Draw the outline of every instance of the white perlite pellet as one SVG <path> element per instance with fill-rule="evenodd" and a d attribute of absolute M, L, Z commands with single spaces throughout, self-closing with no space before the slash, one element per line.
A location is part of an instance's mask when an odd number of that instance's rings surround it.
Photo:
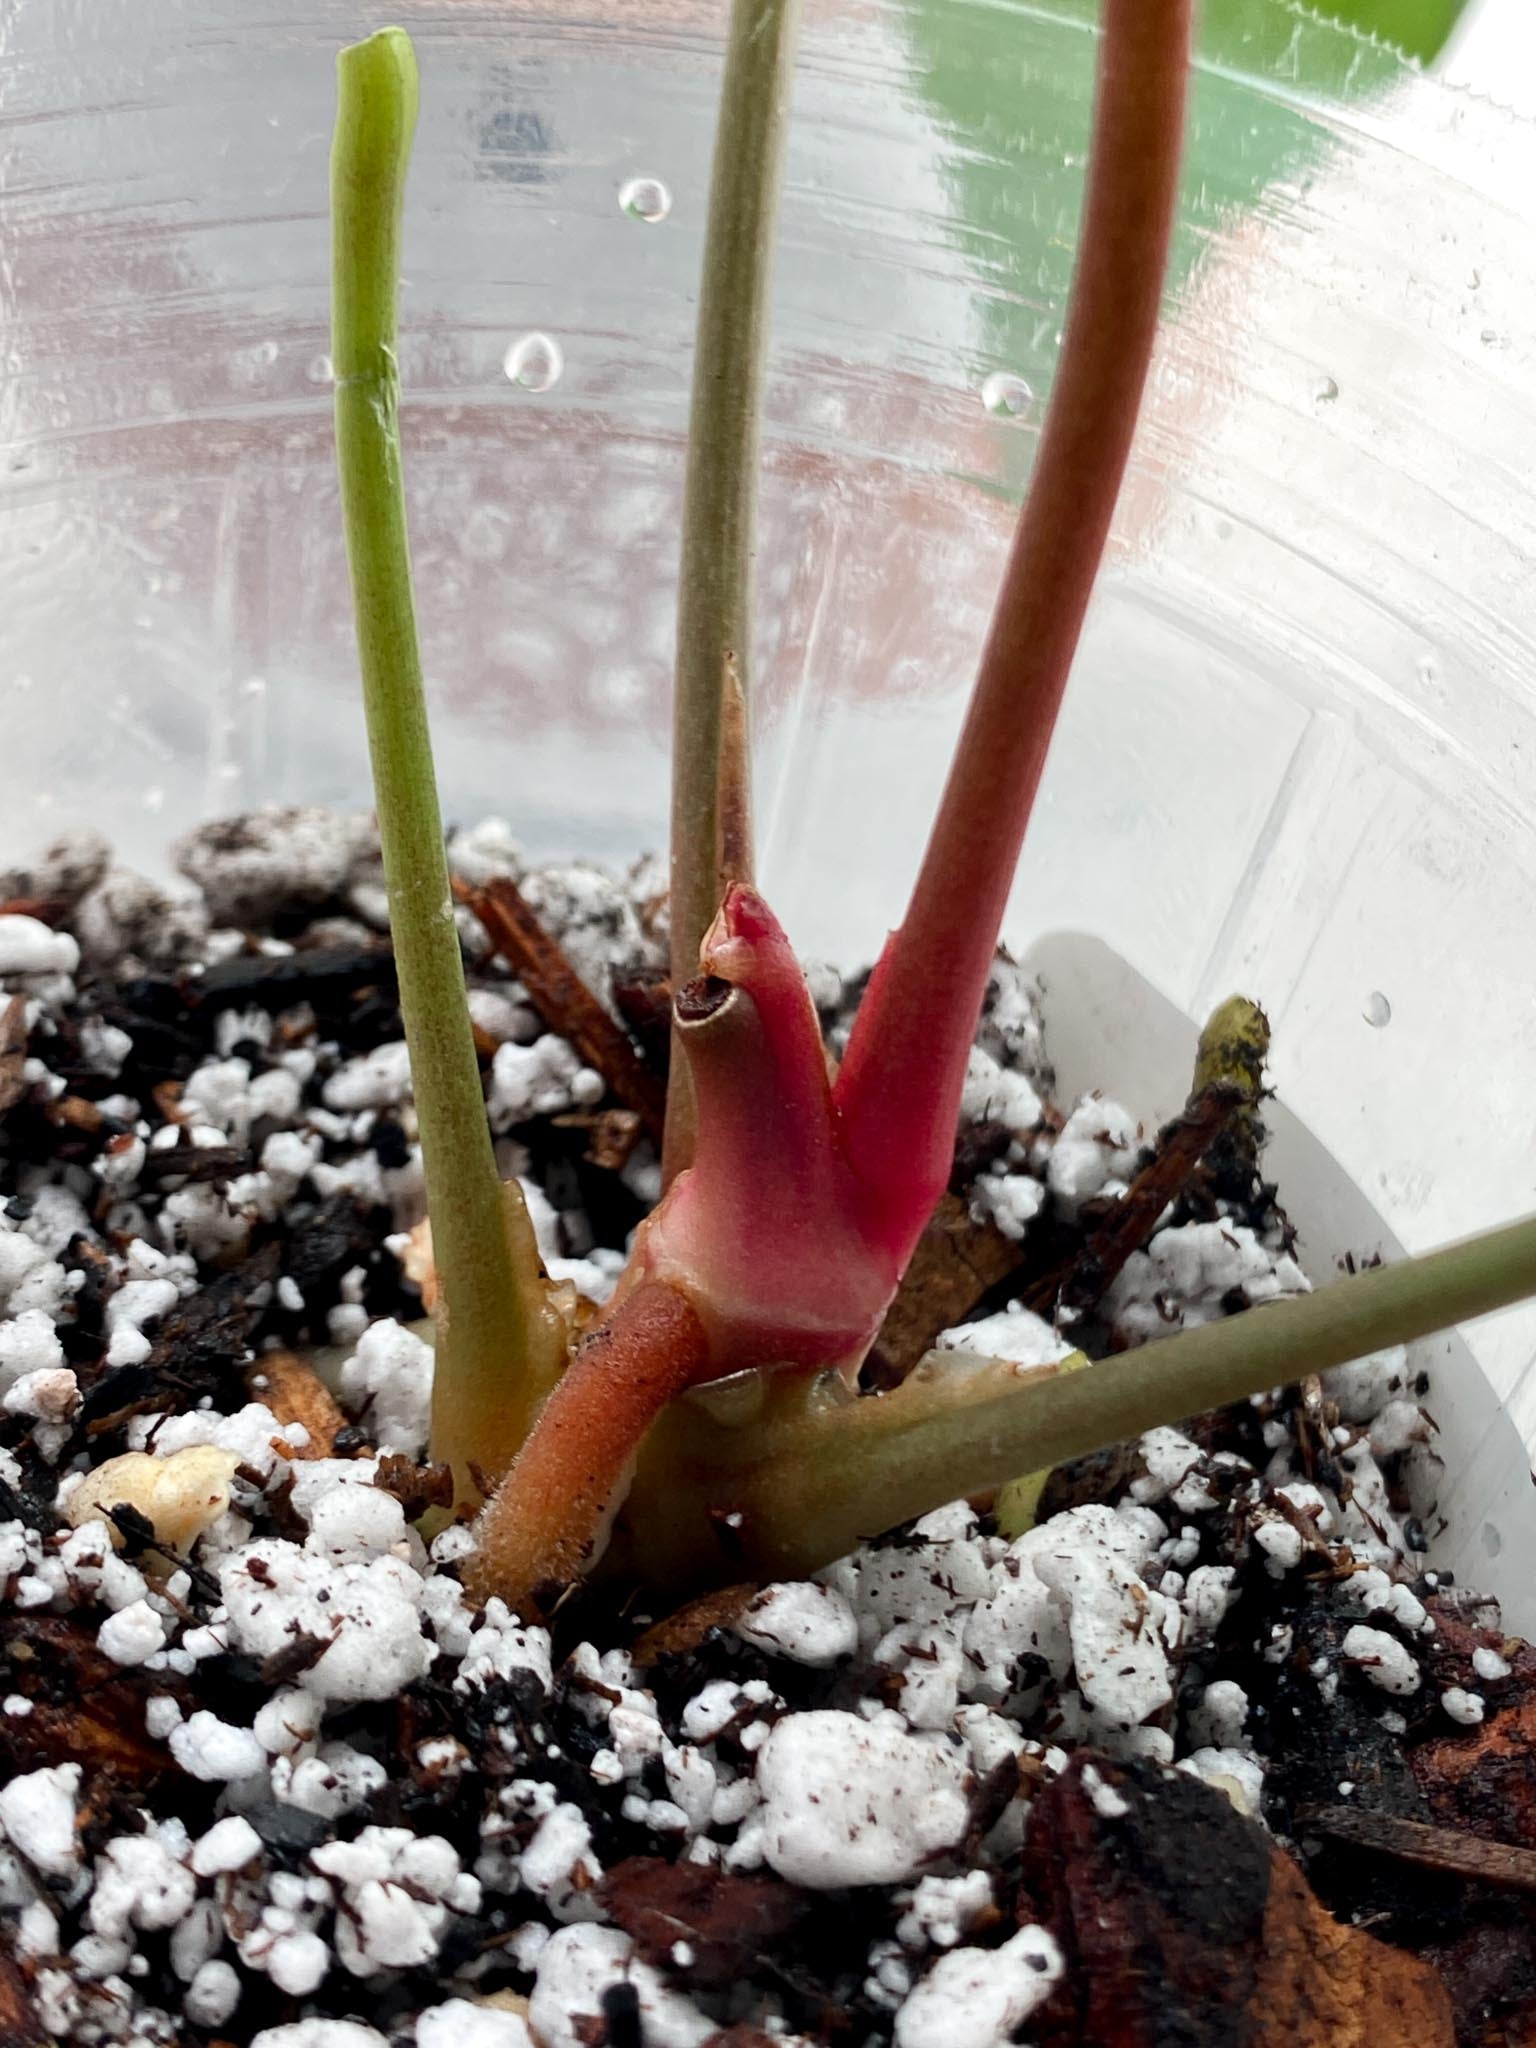
<path fill-rule="evenodd" d="M 895 1727 L 869 1724 L 852 1713 L 823 1710 L 791 1716 L 772 1728 L 758 1756 L 756 1774 L 763 1801 L 763 1843 L 766 1860 L 784 1878 L 814 1888 L 903 1883 L 916 1875 L 926 1860 L 955 1847 L 963 1834 L 967 1815 L 962 1757 L 948 1746 L 924 1741 Z"/>
<path fill-rule="evenodd" d="M 228 1724 L 207 1710 L 199 1710 L 170 1732 L 169 1747 L 178 1764 L 192 1777 L 211 1782 L 236 1780 L 253 1776 L 266 1763 L 266 1754 L 253 1730 Z"/>
<path fill-rule="evenodd" d="M 211 1958 L 200 1965 L 189 1984 L 183 2002 L 183 2013 L 195 2024 L 211 2028 L 221 2026 L 233 2014 L 239 2003 L 241 1988 L 238 1974 L 229 1963 Z"/>
<path fill-rule="evenodd" d="M 74 973 L 79 963 L 79 946 L 68 932 L 56 931 L 36 918 L 24 914 L 0 913 L 0 977 Z"/>
<path fill-rule="evenodd" d="M 518 2013 L 480 2005 L 461 1997 L 424 2010 L 416 2020 L 415 2048 L 537 2048 L 525 2019 Z"/>
<path fill-rule="evenodd" d="M 493 1057 L 487 1106 L 493 1130 L 500 1133 L 536 1117 L 557 1114 L 600 1102 L 606 1086 L 599 1074 L 584 1065 L 563 1039 L 547 1034 L 525 1047 L 510 1040 L 499 1045 Z"/>
<path fill-rule="evenodd" d="M 87 1909 L 87 1922 L 93 1932 L 109 1939 L 121 1939 L 132 1928 L 149 1931 L 173 1928 L 191 1911 L 196 1895 L 196 1881 L 180 1857 L 185 1851 L 185 1830 L 176 1822 L 159 1822 L 156 1832 L 120 1836 L 108 1842 L 95 1864 L 95 1881 Z"/>
<path fill-rule="evenodd" d="M 342 1887 L 342 1908 L 336 1921 L 336 1952 L 343 1969 L 363 1979 L 394 1969 L 427 1966 L 436 1955 L 451 1913 L 476 1912 L 482 1895 L 479 1880 L 461 1872 L 458 1855 L 443 1836 L 415 1836 L 409 1829 L 371 1826 L 349 1842 L 330 1842 L 311 1852 L 312 1867 Z"/>
<path fill-rule="evenodd" d="M 935 1342 L 940 1349 L 959 1350 L 979 1356 L 1009 1360 L 1022 1367 L 1055 1363 L 1071 1354 L 1073 1348 L 1058 1335 L 1052 1325 L 1014 1301 L 1003 1310 L 968 1323 L 953 1326 L 941 1332 Z"/>
<path fill-rule="evenodd" d="M 746 1641 L 789 1660 L 813 1668 L 827 1669 L 856 1651 L 859 1638 L 858 1622 L 847 1602 L 835 1589 L 811 1581 L 772 1584 L 755 1597 L 735 1623 L 735 1632 Z"/>
<path fill-rule="evenodd" d="M 1139 1137 L 1137 1121 L 1125 1108 L 1096 1094 L 1084 1097 L 1074 1108 L 1052 1147 L 1047 1172 L 1049 1188 L 1066 1215 L 1074 1217 L 1084 1202 L 1121 1185 L 1134 1168 Z"/>
<path fill-rule="evenodd" d="M 1103 1819 L 1112 1820 L 1124 1818 L 1130 1813 L 1130 1804 L 1117 1789 L 1106 1782 L 1092 1764 L 1083 1766 L 1082 1784 L 1096 1813 Z"/>
<path fill-rule="evenodd" d="M 1177 1769 L 1222 1792 L 1237 1811 L 1250 1818 L 1259 1818 L 1262 1808 L 1264 1769 L 1258 1758 L 1245 1751 L 1215 1746 L 1200 1747 L 1178 1761 Z"/>
<path fill-rule="evenodd" d="M 0 1788 L 0 1827 L 18 1852 L 40 1872 L 53 1877 L 68 1877 L 78 1868 L 81 1852 L 75 1829 L 76 1809 L 82 1774 L 79 1764 L 67 1763 L 15 1776 Z"/>
<path fill-rule="evenodd" d="M 915 1950 L 927 1944 L 940 1949 L 955 1947 L 978 1919 L 989 1913 L 994 1903 L 993 1882 L 990 1871 L 978 1868 L 953 1877 L 925 1876 L 913 1887 L 895 1930 L 898 1941 Z"/>
<path fill-rule="evenodd" d="M 966 1949 L 941 1956 L 908 1995 L 895 2016 L 895 2048 L 1006 2048 L 1026 2019 L 1046 1999 L 1065 1967 L 1059 1947 L 1047 1929 L 1028 1925 L 995 1950 Z"/>
<path fill-rule="evenodd" d="M 353 2020 L 312 2018 L 263 2030 L 253 2037 L 250 2048 L 389 2048 L 386 2037 L 373 2028 Z"/>
<path fill-rule="evenodd" d="M 1485 1713 L 1485 1704 L 1481 1695 L 1459 1687 L 1450 1687 L 1440 1694 L 1441 1707 L 1450 1719 L 1463 1726 L 1475 1726 L 1482 1723 Z"/>
<path fill-rule="evenodd" d="M 382 1045 L 346 1063 L 323 1085 L 322 1098 L 328 1108 L 350 1112 L 368 1109 L 392 1109 L 408 1096 L 411 1087 L 409 1052 L 404 1040 L 398 1040 Z"/>
<path fill-rule="evenodd" d="M 141 1665 L 164 1647 L 167 1631 L 165 1619 L 151 1607 L 146 1598 L 131 1603 L 106 1619 L 97 1632 L 97 1647 L 107 1656 L 120 1665 L 131 1667 Z"/>
<path fill-rule="evenodd" d="M 217 1822 L 193 1847 L 189 1864 L 196 1876 L 209 1877 L 241 1869 L 262 1854 L 262 1842 L 254 1827 L 241 1815 L 231 1815 Z"/>
<path fill-rule="evenodd" d="M 423 1580 L 409 1564 L 388 1554 L 362 1563 L 336 1564 L 284 1540 L 256 1542 L 232 1559 L 220 1575 L 233 1643 L 254 1657 L 270 1657 L 298 1635 L 313 1636 L 329 1646 L 299 1679 L 301 1687 L 329 1700 L 353 1702 L 388 1699 L 427 1671 L 436 1652 L 423 1636 L 421 1610 Z"/>
<path fill-rule="evenodd" d="M 351 1359 L 342 1368 L 340 1386 L 341 1397 L 356 1411 L 366 1416 L 372 1437 L 380 1450 L 415 1455 L 425 1447 L 429 1429 L 434 1357 L 432 1348 L 397 1322 L 385 1318 L 366 1329 Z"/>
<path fill-rule="evenodd" d="M 539 1954 L 528 2016 L 540 2048 L 587 2048 L 586 2016 L 602 2013 L 604 1991 L 626 1983 L 636 1995 L 644 2048 L 700 2048 L 717 2029 L 716 2021 L 699 2012 L 684 1996 L 668 1988 L 658 1973 L 635 1956 L 631 1938 L 614 1928 L 580 1924 L 559 1928 Z"/>
<path fill-rule="evenodd" d="M 1418 1690 L 1421 1682 L 1418 1664 L 1396 1638 L 1382 1631 L 1356 1624 L 1348 1630 L 1341 1645 L 1341 1655 L 1375 1686 L 1394 1696 L 1407 1696 Z"/>

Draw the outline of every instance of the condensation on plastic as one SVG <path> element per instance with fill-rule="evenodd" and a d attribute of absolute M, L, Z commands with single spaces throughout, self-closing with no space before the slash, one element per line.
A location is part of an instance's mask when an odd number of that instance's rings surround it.
<path fill-rule="evenodd" d="M 1101 941 L 1189 1018 L 1240 986 L 1270 1007 L 1280 1096 L 1410 1250 L 1536 1207 L 1536 585 L 1535 132 L 1278 8 L 1200 73 L 1174 288 L 1143 435 L 1015 897 L 1013 943 L 1072 929 Z M 325 203 L 334 49 L 358 27 L 350 0 L 46 0 L 0 18 L 0 712 L 3 852 L 89 820 L 145 865 L 187 821 L 267 799 L 365 802 L 365 766 L 330 448 Z M 1044 10 L 971 0 L 812 0 L 790 157 L 766 441 L 757 696 L 767 880 L 805 953 L 866 960 L 900 910 L 968 681 L 1053 367 L 1086 140 L 1086 0 Z M 473 0 L 401 8 L 420 45 L 425 104 L 408 209 L 402 371 L 420 605 L 449 812 L 508 816 L 534 850 L 623 855 L 661 836 L 680 452 L 718 56 L 711 8 L 630 0 L 605 23 Z M 1474 1330 L 1473 1348 L 1524 1437 L 1536 1436 L 1533 1318 L 1516 1312 Z M 662 181 L 671 207 L 652 221 L 619 196 L 634 179 Z M 557 345 L 516 382 L 507 355 L 528 335 Z M 1511 1494 L 1503 1546 L 1534 1518 Z"/>

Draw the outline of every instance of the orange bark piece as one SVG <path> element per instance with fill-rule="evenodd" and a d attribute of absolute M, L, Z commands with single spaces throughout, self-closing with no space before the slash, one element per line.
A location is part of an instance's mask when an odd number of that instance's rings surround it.
<path fill-rule="evenodd" d="M 1238 1814 L 1221 1793 L 1175 1771 L 1079 1753 L 1034 1799 L 1026 1837 L 1023 1882 L 1033 1910 L 1061 1942 L 1068 1968 L 1046 2005 L 1031 2019 L 1031 2041 L 1044 2048 L 1282 2048 L 1455 2048 L 1450 1997 L 1434 1968 L 1330 1917 L 1295 1866 L 1256 1823 Z"/>
<path fill-rule="evenodd" d="M 452 1468 L 442 1463 L 422 1464 L 406 1454 L 387 1453 L 379 1455 L 375 1484 L 399 1501 L 409 1522 L 416 1523 L 431 1510 L 447 1511 L 455 1504 Z"/>
<path fill-rule="evenodd" d="M 1417 1959 L 1330 1917 L 1284 1852 L 1277 1847 L 1271 1851 L 1269 1892 L 1255 1982 L 1248 2008 L 1252 2048 L 1454 2048 L 1455 2035 L 1448 1992 L 1435 1971 Z"/>
<path fill-rule="evenodd" d="M 0 2048 L 42 2048 L 46 2037 L 39 2014 L 21 1967 L 11 1954 L 0 1950 Z"/>
<path fill-rule="evenodd" d="M 14 1106 L 25 1092 L 24 1070 L 28 1035 L 26 1025 L 26 998 L 18 993 L 11 998 L 0 1013 L 0 1114 Z"/>
<path fill-rule="evenodd" d="M 332 1457 L 336 1437 L 347 1421 L 337 1401 L 309 1364 L 290 1353 L 274 1352 L 261 1355 L 250 1368 L 246 1379 L 253 1398 L 261 1400 L 272 1412 L 281 1426 L 297 1421 L 308 1431 L 309 1443 L 299 1448 L 285 1447 L 289 1455 L 302 1461 Z"/>
<path fill-rule="evenodd" d="M 881 1368 L 881 1384 L 898 1384 L 935 1342 L 940 1332 L 967 1319 L 986 1295 L 1020 1266 L 1024 1248 L 990 1223 L 976 1223 L 963 1200 L 949 1192 L 942 1197 L 913 1254 L 901 1284 L 885 1316 L 872 1353 Z"/>
<path fill-rule="evenodd" d="M 144 1734 L 144 1705 L 151 1692 L 167 1692 L 189 1706 L 185 1681 L 166 1673 L 150 1674 L 117 1665 L 95 1647 L 94 1624 L 72 1616 L 20 1614 L 0 1632 L 0 1653 L 8 1658 L 7 1689 L 29 1700 L 27 1714 L 0 1716 L 0 1781 L 49 1765 L 78 1761 L 88 1774 L 107 1771 L 118 1785 L 141 1791 L 175 1769 L 167 1749 Z"/>
<path fill-rule="evenodd" d="M 689 1602 L 647 1629 L 632 1646 L 631 1654 L 637 1669 L 644 1670 L 668 1657 L 695 1652 L 712 1629 L 729 1627 L 737 1620 L 760 1589 L 756 1582 L 745 1582 L 708 1592 Z"/>
<path fill-rule="evenodd" d="M 769 1873 L 752 1875 L 651 1856 L 625 1858 L 604 1875 L 600 1893 L 607 1916 L 634 1939 L 639 1956 L 652 1966 L 673 1967 L 673 1950 L 681 1940 L 693 1954 L 688 1969 L 691 1984 L 725 1987 L 746 1975 L 765 1953 L 778 1950 L 812 1906 L 806 1892 Z"/>
<path fill-rule="evenodd" d="M 1415 1746 L 1408 1755 L 1435 1822 L 1512 1845 L 1536 1849 L 1536 1693 L 1533 1689 L 1492 1714 L 1479 1726 L 1456 1731 Z"/>

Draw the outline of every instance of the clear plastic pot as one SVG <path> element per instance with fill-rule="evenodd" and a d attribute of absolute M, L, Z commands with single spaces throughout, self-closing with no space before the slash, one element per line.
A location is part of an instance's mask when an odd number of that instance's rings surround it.
<path fill-rule="evenodd" d="M 1178 264 L 1140 451 L 1019 882 L 1010 941 L 1085 934 L 1101 951 L 1055 952 L 1060 1064 L 1156 1113 L 1173 1106 L 1191 1021 L 1236 986 L 1268 1005 L 1281 1101 L 1321 1154 L 1293 1194 L 1313 1261 L 1440 1241 L 1531 1207 L 1536 1186 L 1536 696 L 1530 681 L 1536 630 L 1536 370 L 1525 311 L 1536 298 L 1536 134 L 1344 35 L 1251 0 L 1218 9 L 1198 84 Z M 193 818 L 270 799 L 366 802 L 365 764 L 330 450 L 325 202 L 334 48 L 368 24 L 338 0 L 61 0 L 10 10 L 2 30 L 0 587 L 5 593 L 3 852 L 89 820 L 144 866 Z M 901 907 L 972 665 L 1053 366 L 1086 138 L 1091 8 L 944 0 L 813 0 L 797 97 L 776 305 L 761 558 L 757 709 L 766 882 L 805 953 L 866 960 Z M 419 595 L 449 813 L 509 817 L 536 851 L 620 856 L 660 841 L 681 443 L 716 73 L 715 10 L 664 0 L 589 18 L 469 0 L 403 7 L 421 49 L 425 101 L 410 199 L 402 361 Z M 1523 1439 L 1536 1425 L 1530 1315 L 1487 1322 L 1434 1388 L 1449 1463 L 1441 1557 L 1533 1615 L 1511 1561 L 1536 1533 Z"/>

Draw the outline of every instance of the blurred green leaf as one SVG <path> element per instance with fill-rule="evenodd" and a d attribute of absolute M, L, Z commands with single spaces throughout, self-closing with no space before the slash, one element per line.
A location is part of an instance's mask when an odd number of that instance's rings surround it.
<path fill-rule="evenodd" d="M 974 375 L 1003 367 L 1043 394 L 1053 373 L 1083 191 L 1098 0 L 1051 0 L 1049 8 L 1022 0 L 904 0 L 913 96 L 931 114 L 940 142 L 939 168 L 950 193 L 945 235 L 963 251 L 975 282 Z M 1204 0 L 1181 216 L 1170 274 L 1170 295 L 1185 289 L 1206 248 L 1282 183 L 1299 191 L 1336 143 L 1329 107 L 1370 100 L 1401 84 L 1412 60 L 1433 57 L 1464 10 L 1467 0 L 1335 0 L 1331 19 L 1283 0 Z M 1022 486 L 1034 437 L 1009 437 L 1003 482 L 1010 495 Z"/>
<path fill-rule="evenodd" d="M 1405 54 L 1427 62 L 1438 55 L 1467 6 L 1469 0 L 1335 0 L 1317 10 L 1366 34 L 1374 35 L 1402 50 Z"/>

